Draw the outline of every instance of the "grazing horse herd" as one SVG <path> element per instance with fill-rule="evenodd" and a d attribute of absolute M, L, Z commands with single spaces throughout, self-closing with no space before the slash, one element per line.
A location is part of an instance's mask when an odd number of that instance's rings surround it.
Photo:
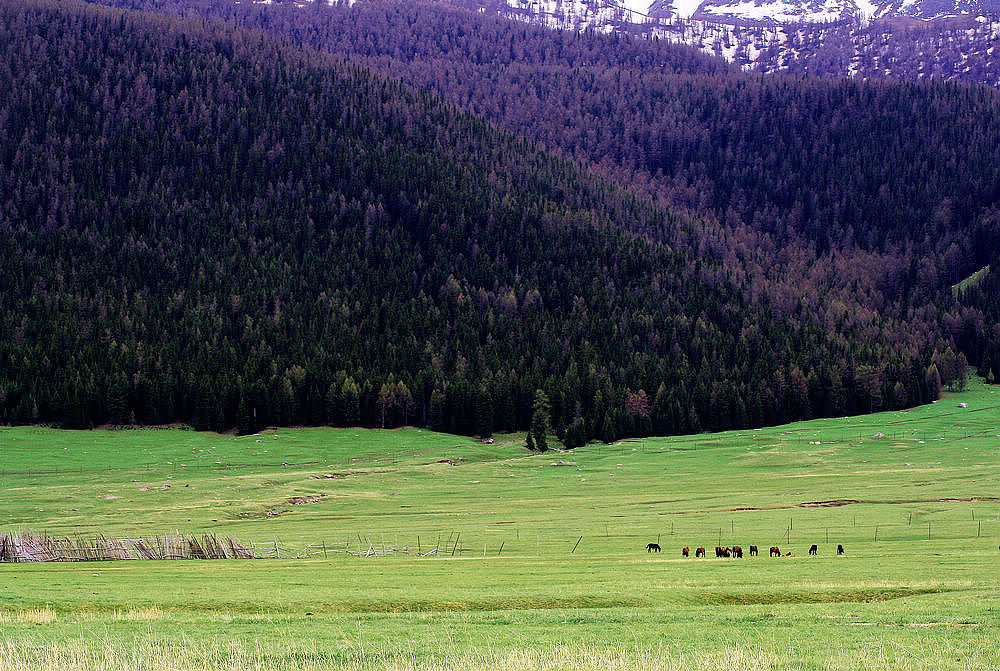
<path fill-rule="evenodd" d="M 715 551 L 716 558 L 732 558 L 743 559 L 743 550 L 740 546 L 726 547 L 716 546 Z M 771 546 L 769 553 L 769 557 L 787 557 L 792 556 L 792 552 L 788 552 L 783 555 L 777 546 Z M 661 549 L 658 543 L 651 543 L 647 545 L 647 552 L 655 551 L 660 553 Z M 705 547 L 698 547 L 695 552 L 695 557 L 698 558 L 707 556 Z M 748 553 L 750 557 L 758 556 L 758 547 L 750 544 Z M 808 551 L 809 555 L 818 555 L 818 545 L 812 544 Z M 682 557 L 686 558 L 690 557 L 690 547 L 682 547 Z M 842 544 L 838 544 L 836 555 L 844 555 L 845 551 Z"/>

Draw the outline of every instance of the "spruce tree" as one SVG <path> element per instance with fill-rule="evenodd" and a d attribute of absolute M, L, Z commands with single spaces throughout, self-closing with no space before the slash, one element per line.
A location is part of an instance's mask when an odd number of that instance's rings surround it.
<path fill-rule="evenodd" d="M 547 436 L 550 425 L 550 406 L 548 398 L 543 390 L 537 389 L 535 394 L 530 431 L 534 438 L 534 442 L 537 450 L 543 452 L 547 450 Z"/>
<path fill-rule="evenodd" d="M 343 406 L 343 421 L 346 426 L 357 426 L 360 421 L 360 387 L 352 377 L 347 377 L 344 383 L 341 395 Z"/>
<path fill-rule="evenodd" d="M 925 373 L 925 385 L 927 389 L 928 399 L 932 401 L 939 398 L 942 383 L 940 374 L 936 365 L 932 363 L 927 369 Z"/>
<path fill-rule="evenodd" d="M 480 437 L 484 439 L 492 437 L 493 431 L 493 415 L 494 411 L 492 398 L 488 389 L 484 383 L 480 388 L 476 400 L 476 412 L 477 432 Z"/>
<path fill-rule="evenodd" d="M 443 431 L 445 427 L 445 397 L 441 390 L 435 389 L 431 394 L 429 404 L 429 421 L 431 429 L 437 431 Z"/>
<path fill-rule="evenodd" d="M 613 422 L 609 414 L 605 414 L 601 431 L 601 441 L 608 444 L 614 443 L 617 438 Z"/>

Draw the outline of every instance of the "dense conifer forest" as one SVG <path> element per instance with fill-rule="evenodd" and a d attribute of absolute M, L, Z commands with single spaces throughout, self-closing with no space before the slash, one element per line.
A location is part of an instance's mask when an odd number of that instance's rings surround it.
<path fill-rule="evenodd" d="M 226 20 L 365 62 L 377 70 L 434 90 L 444 98 L 561 153 L 598 166 L 605 174 L 706 220 L 696 249 L 747 271 L 754 295 L 765 292 L 781 311 L 800 304 L 811 314 L 824 313 L 833 302 L 846 308 L 869 332 L 880 327 L 869 318 L 871 310 L 892 323 L 880 338 L 900 339 L 900 330 L 919 331 L 905 346 L 934 337 L 972 342 L 958 331 L 974 329 L 979 317 L 953 301 L 947 287 L 984 265 L 1000 246 L 1000 162 L 995 159 L 1000 140 L 1000 93 L 990 87 L 932 82 L 855 81 L 741 74 L 689 47 L 621 36 L 554 31 L 428 4 L 367 0 L 350 7 L 235 4 L 226 0 L 107 0 L 117 4 Z"/>
<path fill-rule="evenodd" d="M 1000 113 L 1000 93 L 986 86 L 939 83 L 873 82 L 739 74 L 725 63 L 688 47 L 616 35 L 554 31 L 425 3 L 367 0 L 349 8 L 320 4 L 247 5 L 223 0 L 108 0 L 111 4 L 220 19 L 292 39 L 298 43 L 365 62 L 373 68 L 437 92 L 444 98 L 563 153 L 607 167 L 616 178 L 652 188 L 658 195 L 729 224 L 744 223 L 784 244 L 804 236 L 822 253 L 832 249 L 888 250 L 898 259 L 898 247 L 914 246 L 938 265 L 937 270 L 955 277 L 985 262 L 986 246 L 969 243 L 967 234 L 985 212 L 1000 202 L 1000 165 L 994 160 L 1000 129 L 992 120 Z M 959 244 L 962 259 L 947 250 L 953 242 Z"/>
<path fill-rule="evenodd" d="M 476 435 L 529 427 L 543 390 L 552 427 L 570 447 L 590 439 L 756 426 L 793 419 L 908 406 L 936 398 L 940 384 L 960 384 L 962 347 L 978 362 L 987 348 L 975 334 L 986 318 L 974 302 L 962 306 L 946 289 L 997 246 L 996 93 L 957 85 L 896 85 L 746 77 L 689 49 L 601 36 L 554 33 L 441 8 L 378 4 L 359 8 L 236 7 L 226 3 L 129 2 L 154 14 L 40 0 L 20 0 L 0 6 L 0 254 L 5 276 L 0 303 L 0 422 L 50 422 L 66 427 L 182 421 L 203 429 L 252 431 L 271 424 L 421 425 Z"/>

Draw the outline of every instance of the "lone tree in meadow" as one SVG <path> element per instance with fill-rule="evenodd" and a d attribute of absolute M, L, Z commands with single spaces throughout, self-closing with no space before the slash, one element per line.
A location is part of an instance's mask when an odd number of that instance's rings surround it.
<path fill-rule="evenodd" d="M 548 398 L 543 390 L 537 389 L 533 403 L 533 411 L 530 428 L 530 435 L 534 438 L 535 449 L 541 452 L 547 450 L 547 444 L 546 437 L 549 429 L 550 417 L 550 403 Z"/>

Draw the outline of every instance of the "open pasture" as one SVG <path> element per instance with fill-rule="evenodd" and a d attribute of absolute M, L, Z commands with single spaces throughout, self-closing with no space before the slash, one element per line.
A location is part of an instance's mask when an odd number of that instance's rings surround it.
<path fill-rule="evenodd" d="M 499 436 L 494 444 L 414 429 L 390 431 L 294 429 L 241 437 L 168 429 L 73 432 L 21 427 L 0 429 L 0 531 L 33 529 L 57 534 L 100 533 L 131 537 L 169 532 L 229 534 L 283 557 L 252 561 L 156 561 L 0 565 L 0 668 L 274 668 L 552 668 L 992 669 L 1000 664 L 1000 394 L 978 385 L 913 411 L 815 421 L 751 431 L 639 440 L 536 455 L 523 451 L 521 436 Z M 759 558 L 715 559 L 715 545 L 759 546 Z M 708 548 L 707 559 L 681 558 L 682 546 Z M 772 559 L 766 555 L 773 544 L 794 556 Z M 659 542 L 663 553 L 646 553 L 648 542 Z"/>

